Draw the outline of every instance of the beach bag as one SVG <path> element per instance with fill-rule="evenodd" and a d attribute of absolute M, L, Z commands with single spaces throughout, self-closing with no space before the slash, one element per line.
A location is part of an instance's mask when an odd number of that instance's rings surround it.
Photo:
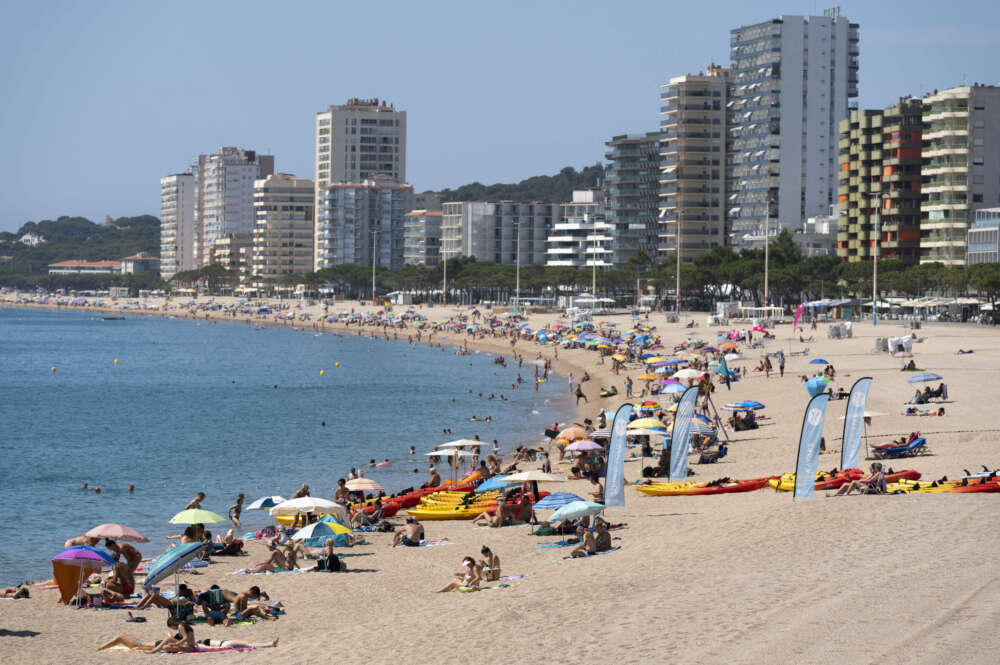
<path fill-rule="evenodd" d="M 317 563 L 317 570 L 328 572 L 339 572 L 344 570 L 344 565 L 336 554 L 332 554 L 328 557 L 319 559 Z"/>

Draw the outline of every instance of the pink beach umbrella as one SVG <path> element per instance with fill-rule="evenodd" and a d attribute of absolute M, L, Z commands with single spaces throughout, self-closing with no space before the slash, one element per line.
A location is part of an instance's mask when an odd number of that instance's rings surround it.
<path fill-rule="evenodd" d="M 93 528 L 84 534 L 86 537 L 101 538 L 109 538 L 116 541 L 139 542 L 149 542 L 148 538 L 136 530 L 120 524 L 112 523 L 107 523 Z"/>
<path fill-rule="evenodd" d="M 581 452 L 586 451 L 603 450 L 603 447 L 591 440 L 579 440 L 566 446 L 565 451 L 576 451 Z"/>

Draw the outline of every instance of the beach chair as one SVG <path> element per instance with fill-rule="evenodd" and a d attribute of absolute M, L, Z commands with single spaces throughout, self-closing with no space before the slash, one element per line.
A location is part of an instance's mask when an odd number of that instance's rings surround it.
<path fill-rule="evenodd" d="M 915 455 L 928 454 L 925 437 L 919 437 L 904 446 L 880 448 L 874 449 L 873 454 L 876 459 L 888 459 L 915 456 Z"/>

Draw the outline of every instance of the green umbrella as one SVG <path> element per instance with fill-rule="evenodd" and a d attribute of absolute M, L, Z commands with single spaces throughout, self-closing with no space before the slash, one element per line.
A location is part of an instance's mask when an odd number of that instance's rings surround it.
<path fill-rule="evenodd" d="M 173 524 L 187 524 L 214 523 L 226 521 L 226 518 L 211 511 L 200 509 L 187 509 L 178 513 L 168 521 Z"/>

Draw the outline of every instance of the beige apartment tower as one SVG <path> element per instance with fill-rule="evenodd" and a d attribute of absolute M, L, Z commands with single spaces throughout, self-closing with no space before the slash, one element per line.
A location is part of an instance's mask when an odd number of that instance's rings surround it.
<path fill-rule="evenodd" d="M 679 244 L 681 260 L 686 263 L 717 245 L 726 245 L 726 143 L 727 89 L 729 82 L 729 70 L 713 65 L 704 73 L 675 77 L 662 86 L 660 157 L 660 252 L 676 252 Z"/>
<path fill-rule="evenodd" d="M 254 184 L 254 204 L 256 219 L 253 231 L 251 269 L 253 285 L 259 288 L 274 287 L 276 282 L 282 275 L 307 273 L 313 270 L 314 259 L 313 242 L 315 229 L 314 186 L 312 180 L 279 173 L 263 179 L 256 180 Z"/>
<path fill-rule="evenodd" d="M 922 197 L 920 209 L 920 263 L 939 262 L 949 265 L 962 265 L 966 264 L 967 232 L 978 209 L 996 207 L 1000 201 L 1000 86 L 971 85 L 952 88 L 923 97 Z"/>

